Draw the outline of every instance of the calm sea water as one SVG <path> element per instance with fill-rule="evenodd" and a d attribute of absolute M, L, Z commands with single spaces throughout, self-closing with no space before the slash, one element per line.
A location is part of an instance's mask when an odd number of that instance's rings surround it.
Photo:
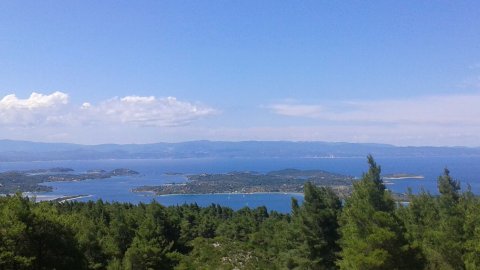
<path fill-rule="evenodd" d="M 302 201 L 302 196 L 297 194 L 221 194 L 156 196 L 149 193 L 142 194 L 130 192 L 133 188 L 145 185 L 157 185 L 168 183 L 186 181 L 183 175 L 168 175 L 164 173 L 173 172 L 186 174 L 209 173 L 224 173 L 234 171 L 250 171 L 265 172 L 287 168 L 306 169 L 319 169 L 359 177 L 368 169 L 366 158 L 335 158 L 331 159 L 313 158 L 297 158 L 293 159 L 279 158 L 247 159 L 238 158 L 228 159 L 197 159 L 128 160 L 70 161 L 27 162 L 14 162 L 0 163 L 0 171 L 35 169 L 40 168 L 63 167 L 73 168 L 77 173 L 93 169 L 102 169 L 109 170 L 117 168 L 127 168 L 139 171 L 140 175 L 132 177 L 116 177 L 108 179 L 99 179 L 76 182 L 52 182 L 44 184 L 54 188 L 53 192 L 36 194 L 38 199 L 63 196 L 85 194 L 90 197 L 78 199 L 82 201 L 102 199 L 108 201 L 130 202 L 134 203 L 143 202 L 149 202 L 154 199 L 165 205 L 174 205 L 186 203 L 196 203 L 202 206 L 206 206 L 215 203 L 238 209 L 246 206 L 253 207 L 265 205 L 271 210 L 290 212 L 290 202 L 292 196 Z M 450 170 L 453 177 L 461 181 L 463 187 L 470 185 L 476 194 L 480 194 L 480 158 L 456 158 L 452 157 L 438 158 L 420 158 L 377 158 L 377 163 L 381 165 L 383 173 L 406 173 L 424 175 L 425 179 L 413 179 L 389 180 L 387 186 L 391 190 L 397 192 L 406 192 L 409 187 L 414 193 L 424 189 L 436 194 L 436 180 L 446 166 Z"/>

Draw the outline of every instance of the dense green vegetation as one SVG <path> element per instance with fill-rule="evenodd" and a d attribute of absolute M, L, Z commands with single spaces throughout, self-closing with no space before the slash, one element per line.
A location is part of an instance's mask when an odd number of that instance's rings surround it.
<path fill-rule="evenodd" d="M 305 199 L 302 205 L 292 199 L 292 213 L 288 215 L 270 212 L 264 207 L 253 209 L 245 208 L 237 211 L 217 205 L 202 208 L 194 204 L 170 207 L 165 207 L 155 202 L 137 205 L 101 202 L 47 202 L 35 203 L 18 195 L 0 198 L 0 269 L 363 269 L 480 269 L 480 200 L 469 191 L 461 192 L 457 181 L 451 178 L 448 169 L 438 178 L 439 196 L 434 196 L 426 192 L 416 195 L 410 195 L 412 201 L 407 206 L 398 205 L 392 198 L 392 194 L 386 189 L 380 176 L 380 167 L 369 157 L 369 170 L 354 185 L 352 194 L 343 203 L 330 188 L 307 183 L 304 188 Z"/>

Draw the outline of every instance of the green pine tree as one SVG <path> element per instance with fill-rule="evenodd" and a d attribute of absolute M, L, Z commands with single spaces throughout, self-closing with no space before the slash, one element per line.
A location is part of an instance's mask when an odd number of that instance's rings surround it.
<path fill-rule="evenodd" d="M 317 187 L 308 181 L 304 187 L 304 202 L 300 209 L 298 217 L 299 221 L 300 237 L 302 242 L 299 248 L 302 260 L 299 267 L 309 269 L 335 269 L 336 254 L 339 250 L 337 242 L 339 238 L 338 229 L 338 222 L 337 217 L 340 212 L 341 206 L 341 201 L 330 188 L 322 187 Z"/>
<path fill-rule="evenodd" d="M 427 257 L 430 263 L 430 269 L 464 269 L 463 258 L 463 238 L 464 212 L 460 204 L 460 183 L 451 177 L 448 169 L 445 169 L 444 174 L 438 178 L 438 187 L 440 194 L 438 198 L 438 204 L 439 214 L 438 218 L 439 222 L 438 225 L 432 228 L 434 233 L 431 239 L 433 255 Z"/>
<path fill-rule="evenodd" d="M 337 263 L 340 269 L 356 269 L 360 270 L 369 269 L 412 269 L 411 260 L 408 247 L 403 237 L 403 232 L 399 222 L 394 213 L 395 208 L 395 204 L 391 196 L 390 192 L 386 190 L 380 175 L 381 169 L 375 162 L 372 156 L 368 155 L 369 171 L 365 173 L 360 181 L 355 183 L 352 195 L 346 201 L 345 206 L 340 217 L 341 229 L 340 227 L 341 236 L 340 245 L 342 249 L 340 253 L 341 258 Z"/>
<path fill-rule="evenodd" d="M 474 196 L 470 190 L 464 194 L 463 199 L 463 203 L 465 207 L 464 237 L 464 251 L 463 260 L 465 267 L 465 269 L 470 270 L 480 269 L 480 206 L 480 202 L 479 198 Z"/>
<path fill-rule="evenodd" d="M 173 242 L 167 239 L 167 235 L 169 224 L 164 208 L 157 203 L 153 202 L 147 206 L 145 218 L 138 229 L 131 245 L 125 254 L 125 261 L 124 265 L 126 269 L 132 270 L 141 269 L 172 269 L 175 262 L 174 259 L 175 255 L 172 249 L 173 245 Z"/>

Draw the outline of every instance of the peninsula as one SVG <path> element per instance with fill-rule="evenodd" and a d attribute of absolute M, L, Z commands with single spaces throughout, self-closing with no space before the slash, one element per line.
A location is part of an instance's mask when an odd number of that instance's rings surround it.
<path fill-rule="evenodd" d="M 233 172 L 222 174 L 206 174 L 187 175 L 188 181 L 185 183 L 174 183 L 157 186 L 142 186 L 134 189 L 133 192 L 153 192 L 158 195 L 177 194 L 202 194 L 225 193 L 256 193 L 271 192 L 294 193 L 302 193 L 304 182 L 311 182 L 318 186 L 326 186 L 330 187 L 341 197 L 346 197 L 351 193 L 354 177 L 332 173 L 321 170 L 306 170 L 286 169 L 267 173 L 249 172 Z"/>
<path fill-rule="evenodd" d="M 40 185 L 40 183 L 58 181 L 81 181 L 91 179 L 103 179 L 118 176 L 129 176 L 138 174 L 138 172 L 129 169 L 121 168 L 110 171 L 100 170 L 92 170 L 85 173 L 74 173 L 74 170 L 70 168 L 52 168 L 50 169 L 41 169 L 21 171 L 11 171 L 0 173 L 0 194 L 11 194 L 17 192 L 47 192 L 52 190 L 52 188 L 44 185 Z"/>

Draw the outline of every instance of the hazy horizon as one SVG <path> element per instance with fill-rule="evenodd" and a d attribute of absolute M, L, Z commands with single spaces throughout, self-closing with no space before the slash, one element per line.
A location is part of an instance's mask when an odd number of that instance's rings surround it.
<path fill-rule="evenodd" d="M 0 141 L 7 141 L 23 143 L 55 144 L 70 144 L 82 146 L 90 146 L 113 145 L 117 145 L 121 146 L 128 145 L 139 145 L 162 144 L 172 144 L 193 143 L 198 142 L 221 143 L 248 143 L 250 142 L 265 143 L 322 143 L 335 145 L 346 144 L 370 145 L 398 147 L 427 147 L 450 148 L 480 148 L 480 146 L 448 145 L 440 145 L 436 146 L 428 145 L 398 145 L 385 143 L 367 142 L 363 142 L 359 143 L 357 142 L 335 141 L 323 141 L 317 140 L 305 141 L 283 140 L 214 140 L 202 139 L 196 140 L 174 141 L 158 141 L 142 143 L 111 143 L 111 142 L 91 144 L 86 144 L 73 142 L 51 141 L 27 140 L 4 139 L 0 139 Z"/>

